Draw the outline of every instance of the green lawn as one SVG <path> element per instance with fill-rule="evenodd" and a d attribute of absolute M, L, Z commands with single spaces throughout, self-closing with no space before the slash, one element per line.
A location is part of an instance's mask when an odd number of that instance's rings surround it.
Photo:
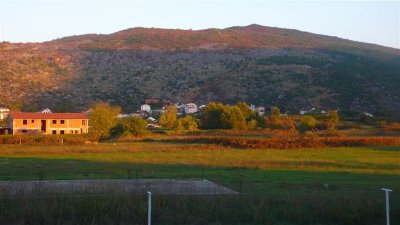
<path fill-rule="evenodd" d="M 365 147 L 314 149 L 286 150 L 234 149 L 217 145 L 189 144 L 150 142 L 136 143 L 106 143 L 94 145 L 52 145 L 44 146 L 32 145 L 0 145 L 0 180 L 71 179 L 94 179 L 111 178 L 120 179 L 153 178 L 208 179 L 243 193 L 239 197 L 215 198 L 204 200 L 197 198 L 176 198 L 160 197 L 155 204 L 159 204 L 163 210 L 158 219 L 165 222 L 159 224 L 242 224 L 266 224 L 267 220 L 274 224 L 375 224 L 384 222 L 384 194 L 379 188 L 386 187 L 394 190 L 391 196 L 393 224 L 399 223 L 400 183 L 400 147 Z M 60 216 L 56 213 L 55 218 L 65 218 L 65 214 L 78 204 L 75 200 L 63 200 L 66 208 L 62 207 Z M 88 214 L 80 215 L 82 220 L 70 220 L 77 224 L 88 224 L 87 218 L 94 215 L 98 224 L 103 223 L 104 216 Z M 96 199 L 100 207 L 105 202 L 115 201 L 115 211 L 125 204 L 136 205 L 132 202 L 121 203 L 118 199 Z M 142 223 L 126 214 L 122 217 L 117 213 L 112 216 L 116 221 L 128 221 L 133 224 Z M 198 223 L 186 222 L 191 215 L 196 211 L 206 220 Z M 213 216 L 205 202 L 227 209 Z M 177 210 L 184 210 L 181 220 L 173 220 L 163 213 L 172 213 Z M 4 207 L 15 206 L 19 202 L 10 202 L 7 206 L 0 204 L 0 216 Z M 275 212 L 264 215 L 258 210 L 269 210 Z M 356 218 L 346 214 L 345 209 L 356 214 Z M 237 208 L 247 207 L 249 211 L 239 212 Z M 311 212 L 317 214 L 316 219 L 308 218 Z M 44 208 L 61 200 L 53 200 L 54 202 L 44 204 Z M 288 209 L 289 205 L 295 205 L 299 208 Z M 276 203 L 275 209 L 269 208 Z M 180 208 L 187 204 L 187 209 Z M 231 217 L 233 212 L 238 217 Z M 236 223 L 237 219 L 243 223 Z M 244 204 L 240 207 L 236 204 Z"/>

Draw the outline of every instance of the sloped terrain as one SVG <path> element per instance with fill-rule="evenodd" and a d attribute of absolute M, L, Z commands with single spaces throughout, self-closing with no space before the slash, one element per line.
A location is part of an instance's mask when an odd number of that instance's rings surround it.
<path fill-rule="evenodd" d="M 68 37 L 44 43 L 28 44 L 0 43 L 0 103 L 7 104 L 17 101 L 23 102 L 24 110 L 36 110 L 47 106 L 57 111 L 71 111 L 87 109 L 89 104 L 95 101 L 105 101 L 122 106 L 125 112 L 135 111 L 145 98 L 152 97 L 171 100 L 175 102 L 194 102 L 201 104 L 211 101 L 220 101 L 226 103 L 234 103 L 241 101 L 269 107 L 278 106 L 285 111 L 296 113 L 301 109 L 316 107 L 327 109 L 341 109 L 386 114 L 392 117 L 400 117 L 400 50 L 385 47 L 292 30 L 251 25 L 246 27 L 233 27 L 221 30 L 213 29 L 199 31 L 134 28 L 107 35 L 87 35 Z"/>

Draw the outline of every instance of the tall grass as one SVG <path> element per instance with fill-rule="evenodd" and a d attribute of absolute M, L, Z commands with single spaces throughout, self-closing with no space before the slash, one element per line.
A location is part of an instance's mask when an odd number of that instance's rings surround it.
<path fill-rule="evenodd" d="M 344 225 L 371 225 L 384 224 L 385 215 L 384 206 L 384 198 L 376 193 L 361 193 L 321 194 L 312 192 L 295 194 L 271 196 L 248 195 L 230 196 L 167 196 L 157 195 L 153 196 L 152 210 L 153 214 L 152 220 L 154 224 L 177 225 L 183 224 L 187 225 L 196 224 L 231 224 L 235 225 L 250 224 L 286 224 L 307 225 L 311 224 Z M 17 199 L 3 198 L 0 202 L 0 224 L 77 224 L 146 224 L 147 214 L 147 199 L 145 195 L 129 195 L 127 196 L 100 196 L 78 197 L 58 197 L 52 196 L 45 198 L 21 198 Z M 392 225 L 400 222 L 398 205 L 392 204 Z"/>

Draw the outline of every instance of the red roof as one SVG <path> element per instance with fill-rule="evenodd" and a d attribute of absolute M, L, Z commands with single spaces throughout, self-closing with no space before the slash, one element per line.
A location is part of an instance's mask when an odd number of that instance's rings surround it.
<path fill-rule="evenodd" d="M 25 112 L 12 112 L 11 111 L 10 116 L 12 119 L 87 119 L 87 116 L 83 113 L 43 113 Z"/>

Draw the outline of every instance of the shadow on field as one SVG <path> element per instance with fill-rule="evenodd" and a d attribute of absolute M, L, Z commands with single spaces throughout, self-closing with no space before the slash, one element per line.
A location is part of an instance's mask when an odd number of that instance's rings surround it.
<path fill-rule="evenodd" d="M 367 147 L 372 150 L 383 151 L 389 151 L 400 152 L 400 146 L 386 147 L 388 146 L 384 147 L 377 147 L 379 146 L 374 147 L 370 146 L 372 147 Z"/>
<path fill-rule="evenodd" d="M 306 191 L 310 190 L 331 191 L 371 191 L 378 190 L 382 187 L 389 187 L 393 189 L 400 189 L 400 183 L 397 175 L 371 174 L 360 174 L 345 172 L 330 172 L 291 170 L 276 170 L 254 169 L 238 167 L 209 167 L 197 165 L 169 164 L 142 164 L 126 162 L 110 162 L 75 159 L 54 159 L 32 158 L 12 158 L 0 157 L 0 180 L 12 181 L 25 180 L 76 180 L 99 179 L 206 179 L 228 187 L 242 193 L 255 193 L 268 194 L 287 190 Z"/>
<path fill-rule="evenodd" d="M 172 164 L 142 164 L 81 160 L 30 158 L 9 158 L 1 157 L 0 162 L 0 180 L 23 180 L 116 179 L 207 179 L 242 193 L 234 196 L 171 196 L 165 195 L 153 197 L 153 224 L 300 224 L 341 224 L 368 225 L 385 224 L 385 203 L 384 194 L 379 188 L 386 187 L 394 190 L 391 196 L 392 224 L 400 223 L 399 205 L 400 201 L 398 175 L 340 173 L 336 172 L 316 172 L 293 170 L 267 170 L 230 167 L 208 167 Z M 99 196 L 61 197 L 57 196 L 30 198 L 3 198 L 0 202 L 0 224 L 146 224 L 147 197 L 128 194 L 124 196 L 103 195 Z"/>

